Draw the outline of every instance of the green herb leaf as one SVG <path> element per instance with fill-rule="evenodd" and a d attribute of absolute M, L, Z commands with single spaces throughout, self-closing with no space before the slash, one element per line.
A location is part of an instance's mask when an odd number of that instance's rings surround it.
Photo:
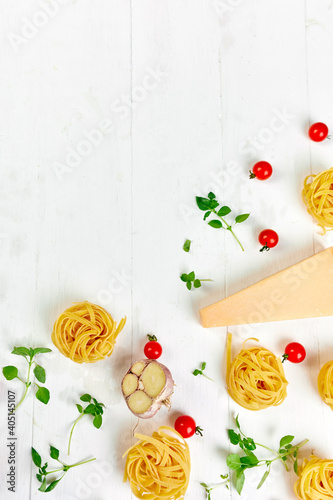
<path fill-rule="evenodd" d="M 298 463 L 297 458 L 294 462 L 293 466 L 295 474 L 298 475 Z"/>
<path fill-rule="evenodd" d="M 191 244 L 191 240 L 187 239 L 184 244 L 183 246 L 183 250 L 186 252 L 189 252 Z"/>
<path fill-rule="evenodd" d="M 201 370 L 204 370 L 206 367 L 207 363 L 206 362 L 202 362 L 201 366 Z"/>
<path fill-rule="evenodd" d="M 239 415 L 237 415 L 235 419 L 236 424 L 238 429 L 240 430 Z"/>
<path fill-rule="evenodd" d="M 215 219 L 211 221 L 207 224 L 210 226 L 214 228 L 221 228 L 222 226 L 222 222 L 218 220 Z"/>
<path fill-rule="evenodd" d="M 188 275 L 184 273 L 180 276 L 180 278 L 183 282 L 187 282 L 188 280 Z"/>
<path fill-rule="evenodd" d="M 14 347 L 13 351 L 10 353 L 13 354 L 18 355 L 26 357 L 30 357 L 30 353 L 28 348 L 24 347 Z"/>
<path fill-rule="evenodd" d="M 241 466 L 240 458 L 239 455 L 235 454 L 229 454 L 226 461 L 228 467 L 233 470 L 238 470 Z"/>
<path fill-rule="evenodd" d="M 266 480 L 270 472 L 269 470 L 266 470 L 261 479 L 257 487 L 257 489 L 260 489 Z"/>
<path fill-rule="evenodd" d="M 40 347 L 33 349 L 33 353 L 34 357 L 35 355 L 40 354 L 52 352 L 52 350 L 48 348 Z"/>
<path fill-rule="evenodd" d="M 40 474 L 36 474 L 37 481 L 38 480 L 41 484 L 43 481 L 43 476 Z"/>
<path fill-rule="evenodd" d="M 102 423 L 102 416 L 100 415 L 96 415 L 93 420 L 93 424 L 98 430 L 101 427 Z"/>
<path fill-rule="evenodd" d="M 245 221 L 249 218 L 250 214 L 242 214 L 237 216 L 236 216 L 235 221 L 236 225 L 238 223 L 241 223 Z"/>
<path fill-rule="evenodd" d="M 201 483 L 199 484 L 205 488 L 208 488 L 208 485 L 205 483 Z"/>
<path fill-rule="evenodd" d="M 254 454 L 252 454 L 240 458 L 240 462 L 245 465 L 252 467 L 256 466 L 258 463 L 259 462 L 257 458 Z"/>
<path fill-rule="evenodd" d="M 200 197 L 196 197 L 196 201 L 197 205 L 200 210 L 205 211 L 209 210 L 211 207 L 211 200 L 206 198 Z"/>
<path fill-rule="evenodd" d="M 220 477 L 224 480 L 228 478 L 228 474 L 224 475 L 221 474 Z"/>
<path fill-rule="evenodd" d="M 255 450 L 256 448 L 256 446 L 253 439 L 251 438 L 244 438 L 243 441 L 243 443 L 246 449 L 249 450 Z"/>
<path fill-rule="evenodd" d="M 217 213 L 218 216 L 222 217 L 228 215 L 231 211 L 231 209 L 227 206 L 222 206 Z"/>
<path fill-rule="evenodd" d="M 42 383 L 45 383 L 46 379 L 46 374 L 44 368 L 39 365 L 36 365 L 34 369 L 34 373 L 37 380 Z"/>
<path fill-rule="evenodd" d="M 192 281 L 191 283 L 190 281 L 186 283 L 187 288 L 190 290 L 191 290 L 192 286 Z"/>
<path fill-rule="evenodd" d="M 205 221 L 210 215 L 212 212 L 211 211 L 207 211 L 204 216 L 203 220 Z"/>
<path fill-rule="evenodd" d="M 293 441 L 294 440 L 294 436 L 289 435 L 285 435 L 287 436 L 282 437 L 280 441 L 280 448 L 281 448 L 287 445 Z"/>
<path fill-rule="evenodd" d="M 234 430 L 230 429 L 228 429 L 228 433 L 229 439 L 231 443 L 231 444 L 236 445 L 239 443 L 241 438 L 239 434 L 237 434 Z"/>
<path fill-rule="evenodd" d="M 84 409 L 83 413 L 86 414 L 90 414 L 95 415 L 95 406 L 94 404 L 90 404 Z"/>
<path fill-rule="evenodd" d="M 59 450 L 52 446 L 50 446 L 50 457 L 56 460 L 58 460 L 59 456 Z"/>
<path fill-rule="evenodd" d="M 43 403 L 46 404 L 49 402 L 50 398 L 50 393 L 48 389 L 44 387 L 38 387 L 38 389 L 36 393 L 36 398 Z"/>
<path fill-rule="evenodd" d="M 239 495 L 241 495 L 242 490 L 244 485 L 245 479 L 245 475 L 243 470 L 240 470 L 238 474 L 237 472 L 236 489 Z"/>
<path fill-rule="evenodd" d="M 63 478 L 64 474 L 63 473 L 63 477 L 62 475 L 61 478 L 50 483 L 46 489 L 45 492 L 49 492 L 53 490 L 61 480 Z"/>
<path fill-rule="evenodd" d="M 8 380 L 12 380 L 18 377 L 18 369 L 14 366 L 7 366 L 2 369 L 2 370 L 4 377 Z"/>
<path fill-rule="evenodd" d="M 83 413 L 83 408 L 80 404 L 76 404 L 77 410 L 78 408 L 79 413 Z"/>
<path fill-rule="evenodd" d="M 200 288 L 201 286 L 201 281 L 199 279 L 195 279 L 193 283 L 195 289 L 196 288 Z"/>
<path fill-rule="evenodd" d="M 42 462 L 41 457 L 37 451 L 32 447 L 31 449 L 32 459 L 36 467 L 40 468 Z"/>
<path fill-rule="evenodd" d="M 208 197 L 211 201 L 212 200 L 216 198 L 216 196 L 213 192 L 209 192 Z"/>
<path fill-rule="evenodd" d="M 189 273 L 188 276 L 188 281 L 194 281 L 195 279 L 195 275 L 194 271 L 193 271 Z"/>
<path fill-rule="evenodd" d="M 84 394 L 84 395 L 80 397 L 80 400 L 84 402 L 90 402 L 92 398 L 89 394 Z"/>
<path fill-rule="evenodd" d="M 202 373 L 201 370 L 197 369 L 195 370 L 191 373 L 195 376 L 197 376 Z"/>

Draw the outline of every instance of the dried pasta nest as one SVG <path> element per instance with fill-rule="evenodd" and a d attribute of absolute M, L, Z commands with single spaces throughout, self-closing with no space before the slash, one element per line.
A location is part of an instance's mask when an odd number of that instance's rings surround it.
<path fill-rule="evenodd" d="M 272 406 L 278 406 L 284 401 L 287 395 L 287 387 L 288 383 L 285 377 L 283 366 L 281 360 L 275 356 L 272 352 L 262 347 L 257 347 L 245 348 L 245 342 L 252 340 L 259 341 L 256 339 L 249 339 L 244 342 L 242 349 L 231 363 L 231 341 L 232 337 L 230 333 L 228 336 L 227 355 L 227 379 L 228 391 L 231 397 L 241 406 L 247 409 L 255 411 L 265 409 Z"/>
<path fill-rule="evenodd" d="M 333 410 L 333 359 L 324 365 L 321 369 L 318 376 L 318 390 L 321 397 L 324 402 Z"/>
<path fill-rule="evenodd" d="M 327 230 L 333 230 L 333 167 L 316 175 L 310 175 L 305 178 L 302 194 L 303 199 L 308 211 L 314 218 L 322 229 L 324 235 Z"/>
<path fill-rule="evenodd" d="M 333 499 L 333 460 L 322 459 L 312 456 L 310 460 L 304 460 L 304 462 L 298 473 L 299 474 L 299 478 L 294 486 L 294 492 L 299 500 L 316 500 Z"/>
<path fill-rule="evenodd" d="M 104 308 L 86 301 L 75 304 L 63 312 L 55 322 L 52 334 L 52 340 L 55 345 L 63 355 L 78 363 L 93 363 L 103 359 L 111 355 L 113 351 L 117 337 L 125 325 L 126 318 L 122 319 L 118 326 L 109 313 Z"/>
<path fill-rule="evenodd" d="M 183 499 L 189 483 L 191 465 L 189 448 L 187 444 L 180 434 L 170 427 L 165 426 L 160 428 L 150 436 L 134 434 L 140 440 L 124 454 L 123 459 L 127 454 L 125 469 L 124 482 L 129 481 L 132 492 L 138 499 L 157 500 L 174 500 Z"/>

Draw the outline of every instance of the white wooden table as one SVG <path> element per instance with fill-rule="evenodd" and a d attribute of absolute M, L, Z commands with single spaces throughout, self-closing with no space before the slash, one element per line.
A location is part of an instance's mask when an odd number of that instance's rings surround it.
<path fill-rule="evenodd" d="M 189 441 L 193 463 L 188 500 L 202 500 L 206 497 L 199 481 L 216 482 L 226 470 L 225 457 L 228 450 L 226 431 L 237 412 L 246 433 L 274 448 L 285 433 L 311 440 L 305 452 L 332 459 L 332 411 L 321 402 L 315 386 L 319 368 L 333 357 L 332 318 L 233 327 L 235 352 L 249 335 L 257 337 L 263 345 L 279 355 L 288 341 L 301 341 L 309 353 L 303 365 L 284 364 L 289 385 L 288 397 L 282 406 L 257 413 L 241 409 L 226 395 L 224 375 L 225 327 L 206 331 L 200 326 L 197 310 L 333 244 L 332 235 L 322 236 L 302 205 L 300 194 L 304 176 L 332 166 L 332 143 L 312 144 L 305 133 L 310 122 L 324 121 L 333 129 L 332 87 L 333 9 L 331 0 L 168 0 L 30 0 L 2 0 L 0 20 L 0 130 L 1 366 L 17 363 L 22 369 L 25 362 L 10 354 L 14 345 L 49 346 L 54 352 L 39 359 L 47 371 L 47 384 L 52 394 L 47 407 L 30 395 L 16 415 L 16 493 L 9 492 L 5 483 L 8 470 L 7 392 L 13 390 L 19 399 L 22 389 L 18 381 L 0 381 L 1 410 L 0 482 L 1 500 L 42 498 L 30 456 L 31 445 L 47 458 L 50 443 L 61 450 L 64 461 L 69 430 L 78 413 L 74 405 L 86 391 L 107 405 L 103 427 L 96 431 L 90 422 L 80 422 L 75 431 L 70 462 L 97 456 L 98 461 L 72 470 L 49 496 L 55 499 L 130 500 L 130 486 L 122 482 L 124 463 L 121 456 L 131 443 L 135 422 L 122 399 L 119 382 L 132 362 L 141 359 L 147 332 L 156 334 L 164 347 L 163 361 L 171 370 L 177 385 L 170 414 L 163 408 L 153 420 L 141 422 L 138 431 L 150 433 L 164 423 L 171 425 L 180 413 L 191 414 L 204 429 L 204 438 L 195 437 Z M 126 314 L 127 324 L 110 359 L 91 366 L 77 365 L 56 352 L 50 337 L 54 321 L 65 308 L 82 299 L 104 305 L 117 320 Z M 195 195 L 206 196 L 210 189 L 237 213 L 251 212 L 251 218 L 237 230 L 246 250 L 243 254 L 229 234 L 208 227 L 195 205 Z M 276 466 L 263 489 L 256 491 L 260 470 L 248 474 L 242 499 L 292 500 L 295 476 Z M 248 181 L 248 171 L 257 159 L 272 162 L 275 173 L 268 182 Z M 280 234 L 279 247 L 262 255 L 258 251 L 257 233 L 268 226 Z M 178 275 L 194 270 L 199 277 L 215 280 L 189 293 Z M 214 383 L 190 374 L 204 360 Z M 213 494 L 215 499 L 239 498 L 235 490 L 220 489 Z M 190 255 L 181 250 L 186 237 L 193 241 Z"/>

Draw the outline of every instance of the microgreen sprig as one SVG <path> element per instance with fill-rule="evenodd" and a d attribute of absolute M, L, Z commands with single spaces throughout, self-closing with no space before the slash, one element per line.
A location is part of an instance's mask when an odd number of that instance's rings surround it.
<path fill-rule="evenodd" d="M 40 347 L 36 348 L 18 347 L 15 346 L 11 354 L 22 356 L 28 364 L 27 380 L 25 381 L 19 376 L 17 367 L 13 366 L 4 366 L 2 371 L 4 376 L 7 380 L 12 380 L 16 378 L 22 382 L 25 387 L 25 391 L 20 401 L 12 411 L 13 412 L 17 410 L 26 398 L 28 391 L 31 385 L 35 385 L 37 389 L 36 394 L 36 398 L 40 401 L 45 404 L 49 403 L 50 395 L 49 390 L 46 388 L 41 386 L 35 382 L 33 383 L 30 381 L 31 369 L 34 364 L 35 366 L 33 370 L 35 377 L 39 382 L 44 384 L 46 380 L 46 376 L 45 369 L 34 361 L 34 357 L 40 354 L 51 352 L 52 349 Z"/>
<path fill-rule="evenodd" d="M 102 417 L 105 406 L 103 403 L 98 403 L 97 400 L 88 394 L 84 394 L 84 395 L 80 397 L 80 400 L 89 403 L 84 410 L 81 404 L 75 404 L 80 414 L 78 418 L 74 422 L 71 429 L 68 446 L 68 455 L 70 454 L 70 450 L 72 437 L 74 429 L 77 424 L 82 418 L 83 416 L 88 415 L 93 415 L 93 424 L 98 430 L 102 424 Z"/>
<path fill-rule="evenodd" d="M 233 227 L 237 224 L 241 223 L 247 220 L 250 214 L 241 214 L 235 217 L 235 222 L 231 225 L 223 218 L 231 212 L 230 207 L 226 206 L 222 206 L 218 209 L 220 203 L 216 199 L 216 195 L 210 191 L 207 198 L 200 197 L 196 197 L 196 202 L 199 209 L 205 212 L 203 220 L 206 220 L 212 213 L 220 218 L 218 219 L 214 219 L 209 221 L 208 223 L 211 227 L 219 229 L 222 228 L 230 232 L 236 240 L 240 246 L 243 252 L 244 249 L 241 243 L 233 231 Z"/>
<path fill-rule="evenodd" d="M 201 286 L 201 282 L 208 281 L 213 281 L 210 279 L 199 279 L 195 277 L 195 272 L 193 271 L 188 274 L 183 273 L 180 277 L 181 280 L 186 283 L 186 287 L 190 290 L 192 289 L 192 284 L 194 288 L 200 288 Z"/>
<path fill-rule="evenodd" d="M 205 368 L 207 363 L 206 362 L 202 362 L 201 365 L 201 369 L 196 369 L 191 373 L 195 376 L 201 375 L 208 379 L 208 380 L 213 381 L 213 380 L 204 373 Z"/>
<path fill-rule="evenodd" d="M 230 479 L 228 479 L 228 474 L 224 475 L 221 474 L 220 476 L 223 481 L 223 482 L 208 485 L 207 483 L 200 483 L 201 486 L 204 487 L 207 495 L 207 500 L 211 500 L 211 491 L 217 488 L 225 485 L 228 490 L 229 488 Z"/>
<path fill-rule="evenodd" d="M 35 464 L 38 469 L 38 473 L 36 475 L 37 479 L 41 484 L 39 491 L 44 492 L 49 492 L 53 490 L 58 484 L 65 475 L 71 468 L 79 466 L 95 460 L 97 458 L 88 459 L 90 460 L 83 461 L 70 465 L 68 465 L 59 460 L 59 450 L 51 445 L 50 448 L 50 457 L 60 463 L 61 467 L 54 470 L 47 471 L 48 465 L 47 461 L 43 466 L 42 463 L 42 459 L 38 452 L 32 447 L 31 451 L 33 463 Z M 47 475 L 58 473 L 58 472 L 62 473 L 60 478 L 49 483 L 47 481 Z"/>
<path fill-rule="evenodd" d="M 281 438 L 278 452 L 266 446 L 256 442 L 251 438 L 247 436 L 242 432 L 237 415 L 236 420 L 236 425 L 239 432 L 229 429 L 227 434 L 232 445 L 239 446 L 246 455 L 240 455 L 236 453 L 229 454 L 226 462 L 228 467 L 235 472 L 234 482 L 237 492 L 241 495 L 245 480 L 245 470 L 251 468 L 263 466 L 267 467 L 256 489 L 261 488 L 270 473 L 272 464 L 279 459 L 288 471 L 288 467 L 287 462 L 289 458 L 292 461 L 294 470 L 297 474 L 298 466 L 297 460 L 299 449 L 307 443 L 307 439 L 295 445 L 291 444 L 295 436 L 287 435 Z M 271 452 L 274 456 L 273 458 L 263 459 L 258 459 L 253 452 L 259 446 Z"/>
<path fill-rule="evenodd" d="M 186 252 L 189 252 L 190 251 L 191 241 L 192 240 L 187 239 L 186 240 L 183 246 L 183 250 Z"/>

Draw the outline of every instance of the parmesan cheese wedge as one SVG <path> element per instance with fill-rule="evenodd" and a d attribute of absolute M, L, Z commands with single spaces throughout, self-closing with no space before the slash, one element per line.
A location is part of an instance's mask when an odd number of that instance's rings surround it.
<path fill-rule="evenodd" d="M 263 280 L 233 295 L 200 310 L 202 326 L 206 328 L 278 321 L 314 317 L 333 316 L 333 246 Z"/>

